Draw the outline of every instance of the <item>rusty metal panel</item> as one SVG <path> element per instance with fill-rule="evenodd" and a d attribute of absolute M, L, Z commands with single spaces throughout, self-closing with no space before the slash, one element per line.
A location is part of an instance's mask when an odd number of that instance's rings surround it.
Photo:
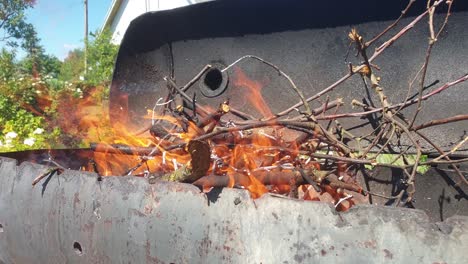
<path fill-rule="evenodd" d="M 106 177 L 101 183 L 97 183 L 95 174 L 69 170 L 62 174 L 45 179 L 32 188 L 31 183 L 35 177 L 45 171 L 47 167 L 26 162 L 18 166 L 14 159 L 0 158 L 0 263 L 226 263 L 432 263 L 436 262 L 463 263 L 466 259 L 463 253 L 468 246 L 468 217 L 460 216 L 452 217 L 441 223 L 432 223 L 424 212 L 417 210 L 371 206 L 356 206 L 346 213 L 338 213 L 325 203 L 299 201 L 268 196 L 253 201 L 247 192 L 233 189 L 215 190 L 207 195 L 200 192 L 196 187 L 186 184 L 161 182 L 150 186 L 145 179 L 132 177 Z"/>

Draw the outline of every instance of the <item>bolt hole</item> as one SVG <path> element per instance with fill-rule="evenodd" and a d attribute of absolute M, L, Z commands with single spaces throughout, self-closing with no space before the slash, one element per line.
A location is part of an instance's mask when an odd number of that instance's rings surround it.
<path fill-rule="evenodd" d="M 81 243 L 75 242 L 74 241 L 73 247 L 75 251 L 76 254 L 81 256 L 83 254 L 81 245 L 79 244 Z"/>
<path fill-rule="evenodd" d="M 222 83 L 223 79 L 222 73 L 219 69 L 215 68 L 213 68 L 206 73 L 204 80 L 205 85 L 211 90 L 213 91 L 219 88 Z"/>
<path fill-rule="evenodd" d="M 0 233 L 3 233 L 4 231 L 3 226 L 0 222 Z"/>

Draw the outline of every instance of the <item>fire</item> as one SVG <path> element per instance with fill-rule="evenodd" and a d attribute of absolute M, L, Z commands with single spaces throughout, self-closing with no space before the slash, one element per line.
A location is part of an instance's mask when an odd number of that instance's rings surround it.
<path fill-rule="evenodd" d="M 111 150 L 114 144 L 141 147 L 154 147 L 160 151 L 163 149 L 157 145 L 160 143 L 146 134 L 142 135 L 136 135 L 132 132 L 142 128 L 134 127 L 129 127 L 118 122 L 111 124 L 108 104 L 100 98 L 102 94 L 104 87 L 95 87 L 86 92 L 81 99 L 70 95 L 61 96 L 57 110 L 59 117 L 57 123 L 53 125 L 61 128 L 63 133 L 72 137 L 82 140 L 82 143 L 87 144 L 98 142 L 100 147 L 106 147 Z M 117 148 L 111 151 L 99 152 L 94 152 L 93 160 L 96 166 L 89 165 L 85 170 L 93 171 L 97 170 L 102 176 L 123 175 L 130 173 L 134 175 L 144 174 L 151 171 L 168 171 L 176 169 L 179 165 L 188 162 L 189 156 L 185 154 L 178 154 L 173 152 L 155 156 L 143 162 L 139 154 L 131 155 L 121 152 Z M 175 119 L 166 116 L 156 118 L 168 120 L 169 122 L 176 123 Z M 144 163 L 142 166 L 136 167 L 140 162 Z M 120 111 L 116 113 L 120 115 L 124 113 Z M 181 138 L 188 135 L 180 134 Z"/>
<path fill-rule="evenodd" d="M 57 126 L 66 134 L 80 138 L 86 144 L 100 142 L 93 146 L 94 151 L 93 160 L 84 170 L 99 172 L 101 176 L 126 175 L 145 177 L 171 175 L 193 166 L 194 158 L 187 148 L 191 142 L 210 133 L 215 129 L 227 128 L 230 124 L 220 118 L 230 111 L 229 102 L 223 102 L 218 109 L 203 105 L 209 114 L 199 114 L 195 117 L 187 116 L 182 105 L 171 105 L 172 110 L 164 112 L 159 109 L 148 110 L 146 115 L 142 117 L 147 127 L 131 127 L 127 122 L 126 95 L 119 97 L 119 104 L 125 106 L 120 109 L 113 109 L 109 112 L 108 104 L 100 97 L 103 87 L 95 87 L 79 98 L 68 96 L 62 97 L 58 107 L 59 117 Z M 300 170 L 320 170 L 319 162 L 309 156 L 302 158 L 300 152 L 304 147 L 299 139 L 287 142 L 282 138 L 285 128 L 273 122 L 270 126 L 223 133 L 221 137 L 214 138 L 208 137 L 202 141 L 209 143 L 209 169 L 203 172 L 206 176 L 201 184 L 203 191 L 215 186 L 242 188 L 248 190 L 253 198 L 257 198 L 268 192 L 282 193 L 299 192 L 303 200 L 319 200 L 338 203 L 337 208 L 345 211 L 353 202 L 343 199 L 344 194 L 330 187 L 324 188 L 321 193 L 314 190 L 311 185 L 301 182 L 297 186 L 295 182 Z M 261 93 L 263 84 L 250 78 L 237 67 L 233 84 L 243 90 L 238 95 L 245 95 L 252 106 L 265 118 L 273 115 Z M 318 137 L 309 137 L 307 150 L 314 152 L 318 145 Z M 346 178 L 346 164 L 340 163 L 338 167 L 338 176 Z M 113 117 L 113 124 L 108 116 Z M 180 147 L 170 148 L 179 145 Z"/>
<path fill-rule="evenodd" d="M 158 111 L 149 110 L 143 118 L 149 123 L 155 120 L 166 125 L 157 127 L 167 136 L 155 136 L 151 137 L 146 133 L 139 135 L 132 133 L 142 128 L 115 123 L 111 125 L 108 116 L 123 114 L 119 109 L 117 113 L 109 113 L 107 104 L 103 104 L 96 95 L 102 92 L 100 87 L 96 87 L 82 98 L 63 97 L 59 106 L 60 121 L 59 125 L 65 133 L 81 138 L 87 143 L 100 142 L 97 148 L 106 148 L 107 151 L 94 151 L 94 157 L 95 166 L 88 166 L 87 170 L 93 171 L 97 170 L 102 176 L 123 175 L 144 175 L 148 173 L 171 173 L 190 161 L 190 156 L 183 151 L 165 151 L 164 148 L 175 142 L 187 143 L 191 140 L 201 135 L 204 131 L 193 122 L 189 122 L 185 130 L 180 128 L 180 120 L 174 116 L 166 115 L 160 116 Z M 255 172 L 265 167 L 273 167 L 285 162 L 285 157 L 280 155 L 278 151 L 273 148 L 278 142 L 267 129 L 256 129 L 255 131 L 243 132 L 237 132 L 232 139 L 233 147 L 229 147 L 223 142 L 211 143 L 213 155 L 219 158 L 222 164 L 218 167 L 212 160 L 212 165 L 207 173 L 217 175 L 227 175 L 229 179 L 228 187 L 236 187 L 235 185 L 241 183 L 244 188 L 250 191 L 252 197 L 257 198 L 270 190 L 254 176 Z M 260 83 L 247 78 L 242 72 L 238 71 L 240 77 L 236 84 L 241 85 L 256 99 L 251 101 L 260 112 L 267 116 L 271 113 L 260 93 L 261 87 Z M 137 153 L 130 154 L 113 147 L 116 145 L 152 148 L 160 154 L 145 158 Z M 235 180 L 236 176 L 243 175 L 242 181 Z M 217 110 L 207 107 L 211 112 Z"/>
<path fill-rule="evenodd" d="M 250 103 L 254 106 L 256 110 L 258 110 L 263 117 L 268 117 L 272 116 L 272 112 L 265 101 L 261 93 L 263 86 L 260 82 L 251 79 L 242 71 L 236 67 L 234 74 L 235 78 L 234 79 L 234 85 L 242 89 L 243 90 L 237 94 L 244 95 L 246 100 L 250 101 Z"/>

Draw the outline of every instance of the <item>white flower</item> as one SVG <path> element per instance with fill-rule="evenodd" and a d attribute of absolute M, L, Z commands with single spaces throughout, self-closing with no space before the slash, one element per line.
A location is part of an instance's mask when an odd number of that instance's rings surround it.
<path fill-rule="evenodd" d="M 19 77 L 19 81 L 23 81 L 24 79 L 22 76 L 20 79 Z"/>
<path fill-rule="evenodd" d="M 40 128 L 36 128 L 33 132 L 33 134 L 42 134 L 44 131 L 44 129 Z"/>
<path fill-rule="evenodd" d="M 79 76 L 79 80 L 84 81 L 84 77 L 83 76 Z"/>
<path fill-rule="evenodd" d="M 78 93 L 82 93 L 82 90 L 79 88 L 77 88 L 76 91 Z"/>
<path fill-rule="evenodd" d="M 36 90 L 37 95 L 38 94 L 39 94 L 43 93 L 39 90 Z"/>
<path fill-rule="evenodd" d="M 30 146 L 34 145 L 36 139 L 34 138 L 26 138 L 23 143 L 24 144 Z"/>
<path fill-rule="evenodd" d="M 11 139 L 15 138 L 19 135 L 13 131 L 9 132 L 5 135 L 5 138 L 10 139 Z"/>
<path fill-rule="evenodd" d="M 0 147 L 4 145 L 3 144 L 1 140 L 0 143 Z"/>

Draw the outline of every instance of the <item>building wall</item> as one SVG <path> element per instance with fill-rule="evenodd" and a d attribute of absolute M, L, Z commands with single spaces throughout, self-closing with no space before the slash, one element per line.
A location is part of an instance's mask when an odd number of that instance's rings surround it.
<path fill-rule="evenodd" d="M 120 44 L 126 30 L 133 19 L 146 12 L 171 9 L 195 3 L 200 2 L 207 1 L 205 0 L 122 0 L 120 7 L 110 25 L 110 29 L 113 33 L 113 42 L 116 44 Z"/>

